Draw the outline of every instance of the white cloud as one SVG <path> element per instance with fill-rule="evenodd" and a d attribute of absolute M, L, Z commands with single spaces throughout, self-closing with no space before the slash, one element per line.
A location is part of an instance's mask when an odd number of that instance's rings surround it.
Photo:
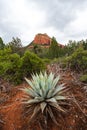
<path fill-rule="evenodd" d="M 85 10 L 77 11 L 76 14 L 77 16 L 75 20 L 72 21 L 65 27 L 64 32 L 65 33 L 68 40 L 72 39 L 73 40 L 79 40 L 86 39 L 87 37 L 87 17 L 86 19 L 87 15 L 87 9 L 83 9 Z"/>
<path fill-rule="evenodd" d="M 7 4 L 7 7 L 9 7 L 8 13 L 5 12 L 6 14 L 1 21 L 1 22 L 4 26 L 6 25 L 10 27 L 9 28 L 7 33 L 9 33 L 9 34 L 12 32 L 8 32 L 11 31 L 12 30 L 13 31 L 12 34 L 13 35 L 14 30 L 15 32 L 15 36 L 18 35 L 22 38 L 22 41 L 27 42 L 25 41 L 30 42 L 31 38 L 33 38 L 34 36 L 32 37 L 32 35 L 39 31 L 39 28 L 43 28 L 44 25 L 46 20 L 46 16 L 45 12 L 42 11 L 38 9 L 37 5 L 36 4 L 31 2 L 31 4 L 27 6 L 27 4 L 25 0 L 16 0 L 14 1 L 9 1 L 9 4 Z M 7 30 L 5 29 L 5 30 L 6 32 Z M 8 27 L 6 27 L 7 29 Z"/>
<path fill-rule="evenodd" d="M 86 16 L 87 18 L 86 0 L 84 0 L 84 2 L 80 0 L 71 0 L 64 1 L 66 0 L 60 0 L 62 1 L 57 0 L 50 2 L 50 0 L 43 0 L 45 1 L 39 0 L 0 0 L 0 35 L 6 43 L 7 42 L 11 41 L 11 40 L 14 35 L 14 37 L 18 36 L 22 41 L 24 45 L 26 45 L 32 41 L 34 37 L 37 33 L 47 33 L 50 37 L 55 36 L 58 42 L 62 43 L 64 44 L 68 42 L 68 40 L 81 40 L 82 38 L 86 38 L 87 34 L 87 21 Z"/>

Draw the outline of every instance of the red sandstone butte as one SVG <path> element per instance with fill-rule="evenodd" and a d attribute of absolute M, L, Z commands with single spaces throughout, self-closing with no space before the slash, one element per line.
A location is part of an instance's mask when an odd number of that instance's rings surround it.
<path fill-rule="evenodd" d="M 46 45 L 50 45 L 51 41 L 51 39 L 46 33 L 44 34 L 37 34 L 34 39 L 33 42 L 33 43 L 37 44 Z"/>
<path fill-rule="evenodd" d="M 49 47 L 51 43 L 52 38 L 50 38 L 45 32 L 44 34 L 38 33 L 39 34 L 35 35 L 35 37 L 31 44 L 30 43 L 29 48 L 33 48 L 32 43 L 39 45 L 43 46 L 41 47 L 49 48 Z M 58 45 L 62 48 L 65 46 L 63 45 L 58 43 Z"/>

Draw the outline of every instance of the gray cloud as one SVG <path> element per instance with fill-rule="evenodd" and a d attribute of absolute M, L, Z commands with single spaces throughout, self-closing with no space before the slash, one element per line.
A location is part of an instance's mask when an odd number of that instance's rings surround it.
<path fill-rule="evenodd" d="M 13 36 L 15 37 L 17 36 L 21 38 L 24 43 L 33 40 L 35 33 L 49 33 L 47 34 L 53 36 L 55 35 L 56 36 L 58 41 L 61 42 L 65 42 L 70 39 L 76 37 L 74 38 L 79 38 L 79 39 L 84 37 L 85 38 L 87 34 L 86 22 L 84 22 L 85 18 L 87 15 L 87 11 L 86 7 L 87 3 L 87 0 L 44 0 L 4 0 L 0 0 L 0 35 L 4 40 L 6 42 L 10 41 Z M 84 19 L 82 20 L 81 21 L 81 16 Z M 81 28 L 79 31 L 77 30 L 80 28 Z M 81 14 L 81 15 L 78 14 L 82 13 Z"/>
<path fill-rule="evenodd" d="M 32 0 L 38 4 L 38 8 L 42 9 L 40 10 L 45 10 L 47 15 L 47 21 L 46 25 L 49 26 L 53 26 L 58 29 L 58 30 L 63 31 L 63 30 L 72 20 L 76 19 L 76 11 L 81 10 L 85 8 L 87 4 L 87 0 L 81 1 L 83 0 L 56 0 L 50 1 L 52 0 L 47 0 L 41 1 L 43 0 Z"/>

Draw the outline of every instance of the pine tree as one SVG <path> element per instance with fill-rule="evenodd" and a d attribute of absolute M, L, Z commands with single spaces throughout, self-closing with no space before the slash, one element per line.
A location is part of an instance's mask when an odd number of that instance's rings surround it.
<path fill-rule="evenodd" d="M 56 37 L 53 37 L 51 43 L 51 45 L 50 45 L 48 54 L 50 58 L 57 58 L 59 55 L 58 50 L 59 52 L 59 47 L 57 42 L 55 38 Z"/>
<path fill-rule="evenodd" d="M 3 42 L 2 38 L 0 36 L 0 49 L 3 49 L 5 45 Z"/>

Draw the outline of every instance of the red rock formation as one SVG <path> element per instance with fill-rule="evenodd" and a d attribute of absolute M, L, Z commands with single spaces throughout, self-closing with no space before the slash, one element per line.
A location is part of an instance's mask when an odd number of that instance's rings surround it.
<path fill-rule="evenodd" d="M 37 34 L 34 39 L 33 42 L 34 43 L 36 44 L 47 45 L 49 46 L 51 42 L 51 38 L 46 34 Z"/>
<path fill-rule="evenodd" d="M 37 34 L 31 44 L 30 43 L 29 48 L 33 48 L 33 47 L 32 43 L 39 45 L 43 46 L 41 47 L 49 48 L 49 47 L 51 43 L 52 38 L 50 38 L 46 33 L 42 34 L 41 33 Z M 65 46 L 63 45 L 58 43 L 58 45 L 62 48 Z"/>

